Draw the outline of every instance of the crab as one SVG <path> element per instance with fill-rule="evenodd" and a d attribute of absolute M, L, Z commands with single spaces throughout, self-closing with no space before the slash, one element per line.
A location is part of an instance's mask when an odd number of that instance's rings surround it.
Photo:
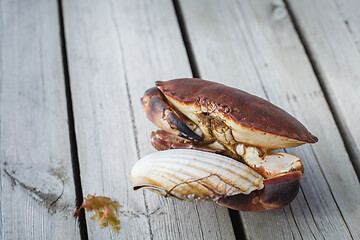
<path fill-rule="evenodd" d="M 224 155 L 245 164 L 262 176 L 264 185 L 262 189 L 254 190 L 249 193 L 223 197 L 216 201 L 220 204 L 233 209 L 245 211 L 257 211 L 282 208 L 290 203 L 297 195 L 304 169 L 299 157 L 283 152 L 273 152 L 278 149 L 294 147 L 307 143 L 314 143 L 319 140 L 307 130 L 305 126 L 292 116 L 278 107 L 263 99 L 240 90 L 217 83 L 195 78 L 189 78 L 166 81 L 157 81 L 156 86 L 147 90 L 141 101 L 143 108 L 147 115 L 148 119 L 161 129 L 151 134 L 151 143 L 157 150 L 180 149 L 190 149 Z"/>

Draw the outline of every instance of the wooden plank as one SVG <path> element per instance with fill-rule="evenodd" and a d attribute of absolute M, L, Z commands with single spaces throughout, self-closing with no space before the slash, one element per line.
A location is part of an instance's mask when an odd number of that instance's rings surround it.
<path fill-rule="evenodd" d="M 202 78 L 214 80 L 242 89 L 267 99 L 291 113 L 308 127 L 319 139 L 319 143 L 286 150 L 302 157 L 306 169 L 299 195 L 291 205 L 283 210 L 260 213 L 240 213 L 248 239 L 315 239 L 319 238 L 332 239 L 359 239 L 360 229 L 356 226 L 360 219 L 360 208 L 359 183 L 336 126 L 317 80 L 289 17 L 284 4 L 280 1 L 233 1 L 222 4 L 217 1 L 196 1 L 184 0 L 181 4 L 194 55 Z"/>
<path fill-rule="evenodd" d="M 350 151 L 352 160 L 357 173 L 360 174 L 360 126 L 358 122 L 360 118 L 360 109 L 357 105 L 360 101 L 360 70 L 359 66 L 360 62 L 360 17 L 359 12 L 360 2 L 348 0 L 344 1 L 327 1 L 321 0 L 316 2 L 310 1 L 289 1 L 289 5 L 293 11 L 294 17 L 298 23 L 300 31 L 307 46 L 310 52 L 314 63 L 333 108 L 333 110 L 338 118 L 338 123 L 344 135 L 348 147 Z"/>
<path fill-rule="evenodd" d="M 117 237 L 124 239 L 234 239 L 233 229 L 227 210 L 212 203 L 202 204 L 192 204 L 164 198 L 153 193 L 140 191 L 135 192 L 130 188 L 127 175 L 133 165 L 140 157 L 155 151 L 150 144 L 150 132 L 155 128 L 146 118 L 141 108 L 140 99 L 146 89 L 152 87 L 155 80 L 192 76 L 191 72 L 171 1 L 72 1 L 64 1 L 65 29 L 70 68 L 71 89 L 73 98 L 75 121 L 79 153 L 82 184 L 84 194 L 95 192 L 100 195 L 107 195 L 119 201 L 124 207 L 121 216 L 121 229 Z M 95 239 L 116 238 L 109 230 L 102 230 L 87 216 L 88 236 Z"/>
<path fill-rule="evenodd" d="M 0 137 L 1 181 L 1 239 L 80 239 L 79 228 L 72 216 L 76 206 L 69 138 L 68 121 L 60 40 L 57 1 L 14 1 L 0 0 L 0 37 L 1 54 L 0 65 L 1 80 L 0 89 L 0 118 L 1 128 Z"/>
<path fill-rule="evenodd" d="M 350 34 L 350 35 L 358 50 L 359 52 L 360 50 L 360 26 L 359 28 L 360 20 L 360 16 L 358 12 L 360 8 L 360 2 L 355 0 L 345 0 L 347 1 L 341 0 L 334 0 L 335 5 L 334 9 L 333 6 L 331 12 L 336 13 L 334 14 L 340 15 L 340 21 L 338 21 L 339 26 L 340 25 L 345 24 L 345 26 Z M 333 26 L 329 26 L 329 30 L 331 27 Z M 333 11 L 336 9 L 338 11 Z"/>

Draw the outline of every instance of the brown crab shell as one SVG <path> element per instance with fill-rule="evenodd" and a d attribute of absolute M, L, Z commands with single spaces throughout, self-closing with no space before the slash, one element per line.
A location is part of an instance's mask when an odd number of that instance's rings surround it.
<path fill-rule="evenodd" d="M 259 97 L 250 94 L 241 90 L 226 86 L 222 84 L 195 78 L 186 78 L 184 79 L 176 79 L 168 81 L 157 81 L 156 86 L 175 107 L 191 119 L 191 114 L 200 112 L 204 112 L 204 109 L 210 109 L 212 113 L 225 121 L 229 127 L 233 129 L 233 134 L 236 140 L 252 145 L 272 149 L 294 147 L 306 143 L 314 143 L 318 141 L 317 137 L 313 135 L 296 119 L 288 113 L 271 103 Z"/>

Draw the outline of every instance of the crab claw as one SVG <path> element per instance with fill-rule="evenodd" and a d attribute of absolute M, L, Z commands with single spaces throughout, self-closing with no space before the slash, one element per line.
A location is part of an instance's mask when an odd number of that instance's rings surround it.
<path fill-rule="evenodd" d="M 247 195 L 245 194 L 241 194 L 227 197 L 219 199 L 217 202 L 219 204 L 229 208 L 241 211 L 261 211 L 273 209 L 278 209 L 282 208 L 290 203 L 296 196 L 298 192 L 302 175 L 301 171 L 296 171 L 283 175 L 273 178 L 264 180 L 264 189 L 254 191 Z"/>
<path fill-rule="evenodd" d="M 162 129 L 168 132 L 173 134 L 190 140 L 195 142 L 199 142 L 203 140 L 203 139 L 191 130 L 184 122 L 188 121 L 183 116 L 178 113 L 167 103 L 165 98 L 163 94 L 155 86 L 146 91 L 143 98 L 141 98 L 141 102 L 143 106 L 143 109 L 146 113 L 148 118 L 156 125 Z"/>
<path fill-rule="evenodd" d="M 167 132 L 163 130 L 159 130 L 155 132 L 152 132 L 151 137 L 151 142 L 155 149 L 160 150 L 158 151 L 173 149 L 191 149 L 214 153 L 222 154 L 225 150 L 211 148 L 207 145 L 197 144 L 192 141 L 176 136 Z"/>

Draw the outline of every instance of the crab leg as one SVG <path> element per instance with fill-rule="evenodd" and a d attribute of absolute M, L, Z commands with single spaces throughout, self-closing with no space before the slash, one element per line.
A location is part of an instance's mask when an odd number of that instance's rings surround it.
<path fill-rule="evenodd" d="M 280 153 L 265 153 L 266 150 L 262 150 L 257 147 L 251 146 L 246 146 L 243 144 L 238 144 L 236 148 L 236 152 L 240 155 L 244 162 L 263 176 L 267 178 L 273 178 L 277 176 L 291 172 L 298 171 L 302 173 L 304 172 L 303 166 L 299 157 L 286 153 L 278 152 Z"/>
<path fill-rule="evenodd" d="M 191 130 L 186 124 L 187 119 L 180 114 L 175 111 L 173 107 L 168 104 L 163 94 L 155 87 L 153 87 L 146 91 L 144 96 L 141 101 L 143 108 L 146 113 L 148 118 L 156 125 L 162 129 L 168 132 L 181 137 L 191 140 L 195 142 L 199 142 L 203 140 L 203 139 Z"/>

